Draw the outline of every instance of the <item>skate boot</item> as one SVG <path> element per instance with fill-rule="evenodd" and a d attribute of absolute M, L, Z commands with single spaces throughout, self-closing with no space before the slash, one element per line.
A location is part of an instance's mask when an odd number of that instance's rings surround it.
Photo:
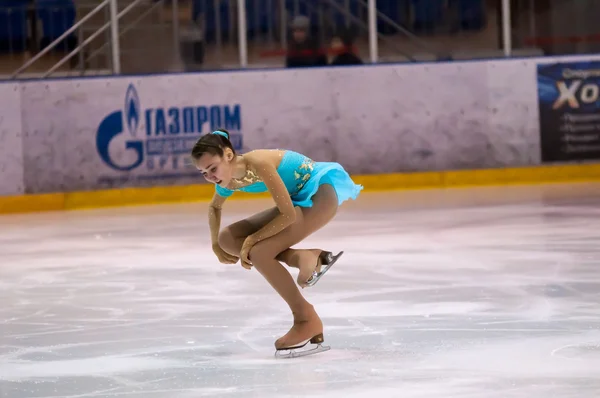
<path fill-rule="evenodd" d="M 314 286 L 325 273 L 334 265 L 344 252 L 342 251 L 335 255 L 330 252 L 326 251 L 322 251 L 317 260 L 317 264 L 311 276 L 303 284 L 298 281 L 300 286 L 305 287 L 310 287 Z"/>
<path fill-rule="evenodd" d="M 287 334 L 277 340 L 275 343 L 276 350 L 275 355 L 276 358 L 292 358 L 310 355 L 329 350 L 330 346 L 323 346 L 324 339 L 322 322 L 316 313 L 307 320 L 297 321 L 296 319 L 293 326 Z M 309 342 L 315 346 L 305 348 Z"/>

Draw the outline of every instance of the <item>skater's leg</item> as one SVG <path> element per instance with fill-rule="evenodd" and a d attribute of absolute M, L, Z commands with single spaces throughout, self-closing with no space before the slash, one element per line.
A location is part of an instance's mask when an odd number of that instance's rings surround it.
<path fill-rule="evenodd" d="M 239 257 L 242 246 L 246 237 L 256 232 L 271 221 L 279 213 L 278 208 L 274 207 L 256 214 L 248 218 L 234 223 L 224 228 L 220 231 L 218 240 L 220 247 L 228 253 Z M 301 273 L 298 279 L 304 282 L 311 274 L 317 264 L 318 257 L 324 251 L 320 249 L 299 249 L 287 248 L 277 255 L 277 260 L 283 262 L 291 267 L 301 269 Z M 316 268 L 319 271 L 320 266 Z"/>
<path fill-rule="evenodd" d="M 315 248 L 311 249 L 296 249 L 290 248 L 285 250 L 277 256 L 277 260 L 282 262 L 293 268 L 297 268 L 303 270 L 303 266 L 312 265 L 316 265 L 318 257 L 324 250 Z M 309 271 L 312 272 L 312 269 Z"/>
<path fill-rule="evenodd" d="M 235 256 L 239 257 L 243 243 L 248 236 L 258 231 L 276 217 L 278 213 L 278 209 L 274 207 L 258 213 L 247 218 L 236 222 L 224 228 L 219 232 L 218 241 L 220 247 L 228 253 Z"/>
<path fill-rule="evenodd" d="M 276 235 L 257 243 L 250 251 L 249 258 L 253 265 L 287 303 L 294 315 L 294 327 L 284 336 L 276 341 L 276 348 L 288 347 L 310 338 L 322 332 L 322 323 L 311 304 L 306 301 L 295 284 L 291 276 L 277 260 L 278 253 L 301 241 L 328 223 L 336 214 L 338 205 L 337 196 L 332 186 L 328 185 L 322 185 L 313 197 L 313 208 L 296 208 L 297 214 L 296 220 L 293 224 Z"/>

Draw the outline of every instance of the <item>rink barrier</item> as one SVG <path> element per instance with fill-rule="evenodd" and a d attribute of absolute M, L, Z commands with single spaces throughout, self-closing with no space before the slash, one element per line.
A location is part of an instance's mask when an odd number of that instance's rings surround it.
<path fill-rule="evenodd" d="M 152 186 L 186 186 L 198 183 L 199 175 L 189 160 L 189 154 L 196 140 L 217 128 L 229 129 L 235 151 L 243 153 L 259 148 L 283 148 L 296 151 L 318 160 L 339 162 L 352 175 L 535 166 L 542 163 L 544 137 L 555 138 L 554 129 L 541 134 L 539 110 L 548 108 L 546 100 L 539 108 L 539 68 L 541 64 L 553 69 L 556 62 L 600 62 L 598 56 L 586 56 L 406 64 L 389 64 L 318 68 L 308 70 L 274 69 L 86 78 L 31 80 L 7 86 L 5 106 L 13 105 L 4 121 L 0 120 L 0 156 L 0 173 L 12 170 L 6 177 L 0 175 L 0 195 L 17 195 L 25 193 L 68 192 Z M 581 137 L 569 134 L 565 146 L 573 157 L 588 155 L 587 140 L 591 134 Z M 552 84 L 548 83 L 543 97 L 554 99 Z M 595 92 L 587 83 L 580 88 L 589 96 Z M 561 115 L 569 109 L 561 105 L 555 114 Z M 569 124 L 560 130 L 582 127 Z M 555 81 L 543 75 L 541 82 Z"/>
<path fill-rule="evenodd" d="M 431 172 L 400 173 L 365 175 L 354 175 L 353 180 L 365 187 L 365 192 L 452 188 L 462 188 L 484 186 L 523 185 L 587 182 L 600 182 L 600 164 L 560 164 L 531 167 Z M 89 209 L 111 207 L 185 203 L 211 200 L 215 187 L 211 184 L 199 184 L 197 185 L 139 188 L 128 188 L 108 190 L 86 191 L 0 197 L 0 214 Z M 236 192 L 229 200 L 260 198 L 269 198 L 269 193 L 255 194 Z"/>
<path fill-rule="evenodd" d="M 0 191 L 4 212 L 32 209 L 70 209 L 128 204 L 159 203 L 207 198 L 206 188 L 196 187 L 201 177 L 189 159 L 190 149 L 200 136 L 217 128 L 229 129 L 234 149 L 242 154 L 257 148 L 287 148 L 319 160 L 340 162 L 351 175 L 363 176 L 367 189 L 376 189 L 381 183 L 393 189 L 489 184 L 485 181 L 517 181 L 521 178 L 492 170 L 529 167 L 594 159 L 600 162 L 600 129 L 593 100 L 599 86 L 600 55 L 443 63 L 393 64 L 301 70 L 278 69 L 91 78 L 34 80 L 0 85 Z M 465 176 L 456 170 L 481 170 Z"/>

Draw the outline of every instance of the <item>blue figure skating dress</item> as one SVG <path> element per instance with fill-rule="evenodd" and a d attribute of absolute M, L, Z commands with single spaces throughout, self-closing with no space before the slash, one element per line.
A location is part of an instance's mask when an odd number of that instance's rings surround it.
<path fill-rule="evenodd" d="M 277 169 L 278 173 L 285 185 L 294 205 L 301 207 L 312 207 L 312 197 L 317 191 L 320 185 L 329 184 L 334 188 L 338 198 L 338 205 L 349 199 L 356 199 L 363 187 L 354 183 L 350 176 L 340 164 L 335 162 L 317 162 L 299 153 L 287 150 L 284 154 Z M 216 185 L 216 191 L 220 196 L 229 197 L 237 190 L 252 193 L 260 193 L 268 191 L 266 185 L 261 181 L 233 190 Z"/>

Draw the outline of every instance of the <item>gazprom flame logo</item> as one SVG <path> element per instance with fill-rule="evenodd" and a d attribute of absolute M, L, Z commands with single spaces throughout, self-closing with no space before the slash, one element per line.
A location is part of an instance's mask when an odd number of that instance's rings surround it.
<path fill-rule="evenodd" d="M 125 109 L 124 107 L 127 122 L 127 126 L 130 134 L 135 137 L 139 126 L 141 111 L 140 102 L 138 94 L 133 84 L 130 84 L 127 90 L 125 98 Z"/>
<path fill-rule="evenodd" d="M 141 140 L 130 140 L 125 142 L 125 150 L 129 152 L 133 151 L 135 159 L 126 162 L 116 161 L 111 156 L 109 149 L 112 140 L 116 137 L 124 133 L 124 124 L 126 123 L 130 133 L 134 135 L 138 128 L 140 117 L 140 105 L 138 95 L 133 85 L 129 85 L 126 95 L 124 111 L 115 111 L 105 117 L 99 125 L 96 137 L 96 144 L 98 152 L 101 158 L 107 165 L 116 170 L 123 171 L 128 171 L 136 168 L 142 164 L 144 155 L 144 142 Z"/>

